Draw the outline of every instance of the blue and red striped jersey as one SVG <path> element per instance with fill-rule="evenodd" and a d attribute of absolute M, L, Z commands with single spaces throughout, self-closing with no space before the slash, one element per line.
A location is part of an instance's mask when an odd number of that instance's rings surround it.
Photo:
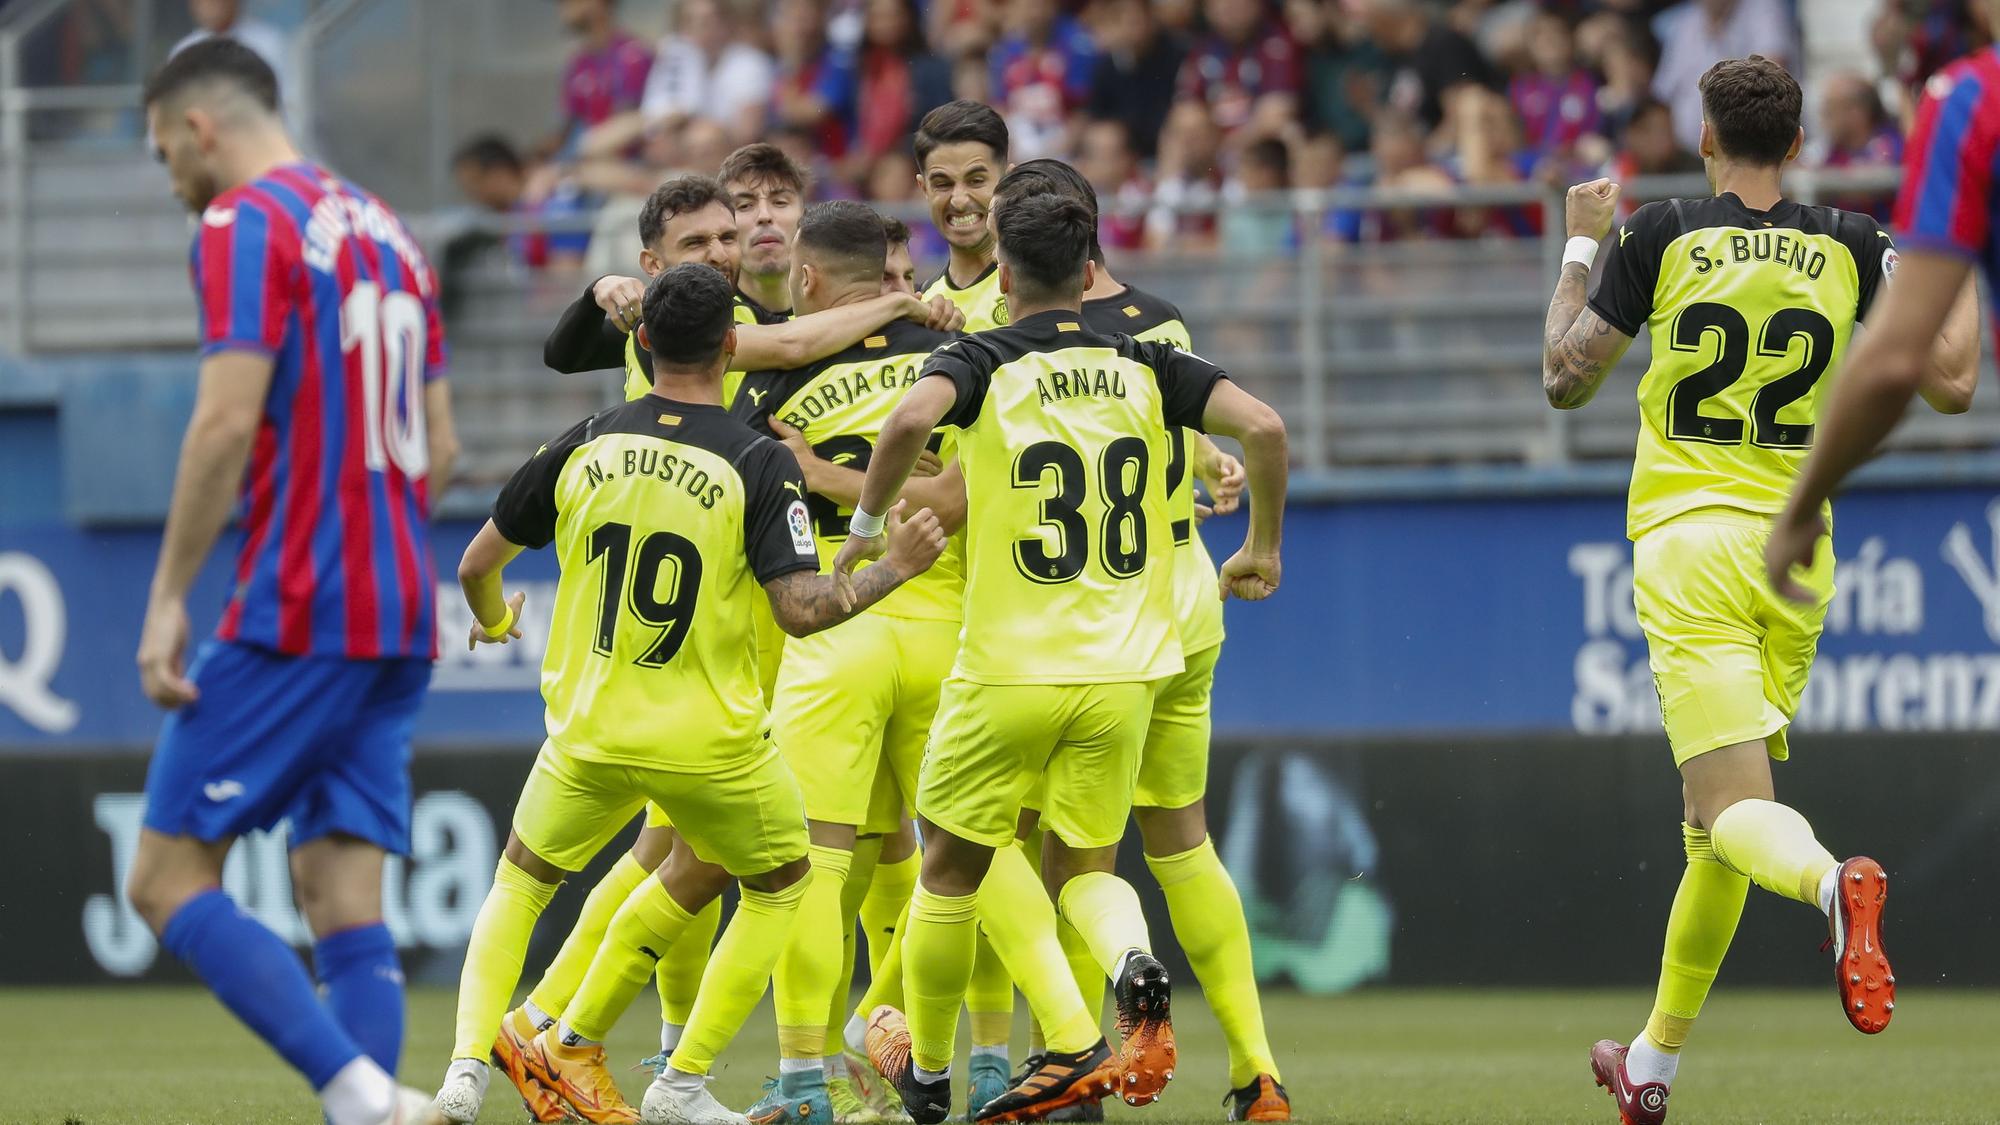
<path fill-rule="evenodd" d="M 1904 173 L 1892 221 L 1902 250 L 1921 249 L 1957 255 L 1974 261 L 1991 281 L 2000 280 L 2000 247 L 1995 238 L 1993 185 L 1996 161 L 2000 161 L 2000 49 L 1988 48 L 1952 64 L 1929 79 L 1905 152 Z"/>
<path fill-rule="evenodd" d="M 435 572 L 426 536 L 428 445 L 424 405 L 426 384 L 444 373 L 446 350 L 438 313 L 436 275 L 402 222 L 373 195 L 309 163 L 295 162 L 218 196 L 201 216 L 190 257 L 204 354 L 249 350 L 272 357 L 275 367 L 239 502 L 241 541 L 231 592 L 217 636 L 294 655 L 332 655 L 355 659 L 435 656 Z"/>

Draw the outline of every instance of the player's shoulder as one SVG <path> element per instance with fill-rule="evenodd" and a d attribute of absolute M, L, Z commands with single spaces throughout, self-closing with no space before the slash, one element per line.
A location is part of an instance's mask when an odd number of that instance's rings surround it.
<path fill-rule="evenodd" d="M 791 317 L 790 312 L 776 312 L 767 308 L 760 303 L 744 294 L 739 290 L 734 295 L 733 315 L 736 323 L 745 325 L 752 324 L 768 325 L 786 323 Z"/>
<path fill-rule="evenodd" d="M 906 319 L 898 319 L 859 341 L 856 347 L 862 358 L 928 353 L 958 338 L 957 334 L 934 329 L 924 324 Z"/>
<path fill-rule="evenodd" d="M 1122 294 L 1085 301 L 1083 308 L 1086 319 L 1094 329 L 1106 333 L 1120 333 L 1137 336 L 1163 324 L 1184 320 L 1180 311 L 1172 302 L 1134 286 L 1128 286 Z"/>
<path fill-rule="evenodd" d="M 1983 49 L 1954 61 L 1941 68 L 1926 81 L 1922 94 L 1929 99 L 1942 102 L 1956 95 L 1975 96 L 1984 101 L 2000 100 L 2000 53 L 1992 49 Z"/>

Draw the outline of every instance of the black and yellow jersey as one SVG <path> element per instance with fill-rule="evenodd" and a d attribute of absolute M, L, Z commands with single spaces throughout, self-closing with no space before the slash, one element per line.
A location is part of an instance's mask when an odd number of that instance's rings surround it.
<path fill-rule="evenodd" d="M 1183 670 L 1173 591 L 1173 542 L 1165 488 L 1170 426 L 1198 426 L 1221 369 L 1174 347 L 1090 331 L 1080 313 L 1056 310 L 946 344 L 927 361 L 921 375 L 952 378 L 958 399 L 942 423 L 960 427 L 958 455 L 967 486 L 966 579 L 962 641 L 954 675 L 982 684 L 1111 683 L 1154 680 Z"/>
<path fill-rule="evenodd" d="M 1868 215 L 1783 201 L 1768 211 L 1752 211 L 1732 193 L 1712 198 L 1658 201 L 1641 207 L 1618 233 L 1589 304 L 1612 327 L 1631 336 L 1647 325 L 1653 338 L 1651 364 L 1638 388 L 1642 424 L 1630 489 L 1627 535 L 1633 536 L 1693 510 L 1720 508 L 1766 518 L 1781 511 L 1812 443 L 1828 371 L 1835 370 L 1857 319 L 1864 316 L 1895 263 L 1894 243 Z"/>
<path fill-rule="evenodd" d="M 968 333 L 983 331 L 1008 324 L 1010 319 L 1006 296 L 1000 289 L 998 262 L 991 264 L 967 286 L 959 287 L 952 282 L 948 265 L 924 290 L 922 295 L 926 300 L 941 296 L 946 297 L 962 311 L 966 318 L 963 330 Z"/>
<path fill-rule="evenodd" d="M 1170 434 L 1170 454 L 1166 469 L 1167 503 L 1175 546 L 1175 598 L 1184 650 L 1193 653 L 1221 643 L 1224 638 L 1223 611 L 1217 591 L 1217 570 L 1200 537 L 1194 514 L 1194 489 L 1188 448 L 1192 440 L 1188 428 L 1175 428 Z M 1170 302 L 1129 285 L 1119 294 L 1084 301 L 1082 309 L 1086 326 L 1102 334 L 1123 333 L 1142 341 L 1155 341 L 1192 352 L 1189 333 L 1178 308 Z"/>
<path fill-rule="evenodd" d="M 560 575 L 542 679 L 548 738 L 567 752 L 584 759 L 686 770 L 706 769 L 760 755 L 768 725 L 752 634 L 754 610 L 767 600 L 762 583 L 817 564 L 798 463 L 778 441 L 756 435 L 717 406 L 680 403 L 650 394 L 593 416 L 543 447 L 505 485 L 491 512 L 496 529 L 509 541 L 532 549 L 556 542 Z"/>
<path fill-rule="evenodd" d="M 766 433 L 773 416 L 799 430 L 822 459 L 864 473 L 882 427 L 933 351 L 956 337 L 907 320 L 897 320 L 852 347 L 796 370 L 749 373 L 731 411 L 755 432 Z M 962 537 L 957 537 L 930 570 L 904 584 L 873 607 L 873 612 L 924 620 L 959 620 L 963 590 Z M 847 535 L 852 509 L 815 492 L 807 498 L 823 569 L 828 569 Z M 949 461 L 956 451 L 951 431 L 939 431 L 930 446 Z"/>
<path fill-rule="evenodd" d="M 653 383 L 650 353 L 643 353 L 637 344 L 637 332 L 628 334 L 625 349 L 625 395 L 629 401 L 650 393 Z M 772 312 L 739 291 L 735 296 L 733 314 L 736 325 L 777 324 L 790 320 L 790 312 Z M 722 385 L 722 402 L 725 407 L 733 402 L 746 373 L 739 370 L 725 372 Z"/>

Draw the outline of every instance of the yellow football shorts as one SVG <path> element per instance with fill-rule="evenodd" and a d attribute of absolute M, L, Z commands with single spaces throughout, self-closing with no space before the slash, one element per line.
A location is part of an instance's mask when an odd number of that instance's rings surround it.
<path fill-rule="evenodd" d="M 512 817 L 514 832 L 535 855 L 566 871 L 578 871 L 650 801 L 661 808 L 698 857 L 739 877 L 759 875 L 803 857 L 809 848 L 800 789 L 774 748 L 740 763 L 726 764 L 710 772 L 695 773 L 582 759 L 545 740 Z"/>
<path fill-rule="evenodd" d="M 1677 767 L 1704 752 L 1763 739 L 1773 760 L 1788 758 L 1787 729 L 1804 690 L 1833 590 L 1834 563 L 1830 539 L 1822 539 L 1811 568 L 1800 575 L 1803 584 L 1818 596 L 1814 605 L 1793 604 L 1767 584 L 1762 560 L 1769 524 L 1748 516 L 1703 512 L 1666 523 L 1642 534 L 1634 545 L 1634 588 L 1637 617 L 1648 640 L 1651 667 L 1660 699 L 1663 721 Z"/>
<path fill-rule="evenodd" d="M 1211 737 L 1211 707 L 1214 672 L 1221 648 L 1219 644 L 1185 655 L 1185 671 L 1161 682 L 1155 695 L 1132 804 L 1150 808 L 1179 809 L 1195 803 L 1205 796 Z"/>
<path fill-rule="evenodd" d="M 918 780 L 917 811 L 922 818 L 972 842 L 1000 848 L 1014 840 L 1023 799 L 1038 779 L 1046 778 L 1041 824 L 1073 848 L 1115 846 L 1124 834 L 1157 682 L 1092 685 L 984 685 L 946 678 Z"/>
<path fill-rule="evenodd" d="M 960 630 L 959 622 L 909 619 L 867 612 L 823 632 L 787 641 L 773 708 L 773 737 L 803 790 L 806 816 L 812 820 L 853 826 L 875 832 L 892 831 L 900 820 L 887 812 L 906 813 L 915 795 L 918 772 L 944 679 L 954 665 Z"/>

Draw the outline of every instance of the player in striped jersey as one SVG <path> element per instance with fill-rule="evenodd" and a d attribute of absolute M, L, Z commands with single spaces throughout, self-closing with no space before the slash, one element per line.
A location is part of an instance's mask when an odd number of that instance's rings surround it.
<path fill-rule="evenodd" d="M 149 131 L 176 193 L 199 218 L 191 258 L 203 354 L 195 413 L 187 431 L 137 657 L 142 688 L 169 711 L 147 778 L 147 813 L 126 890 L 137 912 L 223 1003 L 314 1086 L 331 1125 L 399 1125 L 442 1120 L 426 1096 L 394 1083 L 403 1025 L 401 970 L 380 904 L 385 853 L 409 848 L 409 730 L 426 692 L 435 653 L 435 576 L 426 538 L 430 497 L 454 455 L 434 273 L 406 228 L 377 198 L 302 158 L 284 131 L 272 69 L 241 43 L 215 38 L 179 53 L 150 78 L 143 95 Z M 324 999 L 286 942 L 244 913 L 221 887 L 225 858 L 238 835 L 289 820 L 292 864 Z M 185 595 L 237 502 L 243 537 L 232 594 L 215 637 L 183 668 L 189 632 Z"/>
<path fill-rule="evenodd" d="M 1874 452 L 1929 382 L 1933 344 L 1947 324 L 1954 294 L 1966 287 L 1975 266 L 1985 275 L 1990 290 L 2000 295 L 2000 238 L 1996 238 L 1993 168 L 2000 159 L 2000 48 L 1987 47 L 1939 72 L 1927 84 L 1906 151 L 1903 176 L 1893 219 L 1902 252 L 1895 283 L 1864 337 L 1851 348 L 1790 501 L 1776 522 L 1766 549 L 1766 576 L 1775 588 L 1796 599 L 1802 591 L 1789 574 L 1794 565 L 1810 565 L 1821 537 L 1820 512 L 1840 484 Z M 1987 10 L 2000 20 L 2000 0 L 1988 0 Z"/>
<path fill-rule="evenodd" d="M 1231 1120 L 1288 1121 L 1291 1107 L 1266 1035 L 1241 898 L 1209 839 L 1204 803 L 1209 752 L 1211 688 L 1223 635 L 1222 606 L 1216 595 L 1217 570 L 1199 535 L 1193 481 L 1206 484 L 1217 512 L 1234 511 L 1244 486 L 1243 466 L 1196 429 L 1171 430 L 1165 485 L 1174 543 L 1174 598 L 1187 669 L 1156 692 L 1133 803 L 1146 861 L 1162 888 L 1176 935 L 1226 1036 L 1232 1088 L 1226 1102 Z M 1118 333 L 1191 351 L 1190 337 L 1179 311 L 1170 302 L 1119 281 L 1109 272 L 1101 245 L 1093 238 L 1089 256 L 1095 270 L 1081 308 L 1085 325 L 1104 335 Z M 994 210 L 1032 194 L 1051 192 L 1079 200 L 1097 217 L 1099 203 L 1090 182 L 1066 162 L 1039 158 L 1016 166 L 995 189 Z M 1079 987 L 1092 1012 L 1100 1010 L 1106 977 L 1074 929 L 1064 924 L 1060 931 Z M 1022 1075 L 1035 1070 L 1042 1044 L 1033 1041 Z"/>

